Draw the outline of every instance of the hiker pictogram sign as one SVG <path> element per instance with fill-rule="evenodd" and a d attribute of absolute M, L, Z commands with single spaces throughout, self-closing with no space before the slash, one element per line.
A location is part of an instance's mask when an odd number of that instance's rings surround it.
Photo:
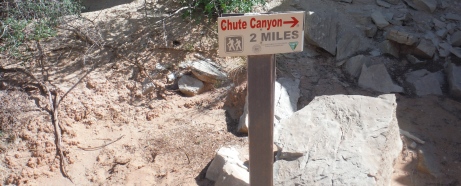
<path fill-rule="evenodd" d="M 245 15 L 241 16 L 222 17 L 218 18 L 219 55 L 223 57 L 226 56 L 238 56 L 257 55 L 281 53 L 300 52 L 303 50 L 304 31 L 304 12 L 292 12 L 288 13 L 260 14 Z"/>

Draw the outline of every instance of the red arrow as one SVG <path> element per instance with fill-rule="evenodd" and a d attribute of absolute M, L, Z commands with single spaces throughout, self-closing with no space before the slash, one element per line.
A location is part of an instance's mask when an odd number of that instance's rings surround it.
<path fill-rule="evenodd" d="M 292 24 L 291 27 L 291 28 L 298 24 L 299 22 L 295 17 L 291 17 L 292 19 L 292 21 L 284 21 L 283 24 Z"/>

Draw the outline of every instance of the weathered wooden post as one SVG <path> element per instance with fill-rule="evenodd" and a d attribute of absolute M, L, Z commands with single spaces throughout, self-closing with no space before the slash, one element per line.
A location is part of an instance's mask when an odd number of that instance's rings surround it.
<path fill-rule="evenodd" d="M 250 171 L 250 185 L 255 186 L 268 186 L 273 185 L 273 139 L 274 105 L 275 67 L 275 53 L 301 52 L 303 49 L 304 31 L 304 12 L 291 12 L 287 13 L 255 14 L 241 15 L 243 14 L 227 15 L 218 19 L 219 55 L 222 57 L 227 56 L 248 56 L 247 66 L 248 88 L 249 133 Z"/>

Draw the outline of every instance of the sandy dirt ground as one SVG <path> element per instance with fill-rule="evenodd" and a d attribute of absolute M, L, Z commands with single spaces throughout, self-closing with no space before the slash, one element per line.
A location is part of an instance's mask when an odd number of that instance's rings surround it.
<path fill-rule="evenodd" d="M 88 20 L 72 23 L 76 25 L 86 25 L 82 32 L 90 36 L 95 43 L 90 44 L 81 39 L 78 34 L 63 29 L 57 37 L 42 42 L 45 52 L 46 63 L 42 67 L 37 63 L 30 64 L 36 77 L 46 78 L 59 95 L 71 90 L 62 101 L 59 112 L 62 134 L 63 150 L 67 164 L 65 168 L 73 182 L 62 176 L 56 151 L 54 131 L 50 115 L 46 110 L 50 108 L 48 100 L 36 89 L 23 85 L 27 79 L 24 75 L 12 74 L 3 74 L 0 94 L 4 108 L 16 113 L 9 134 L 2 136 L 0 176 L 4 184 L 27 185 L 214 185 L 205 178 L 205 171 L 219 147 L 233 145 L 248 146 L 247 136 L 236 132 L 237 118 L 242 111 L 245 95 L 244 68 L 231 75 L 231 80 L 212 85 L 210 90 L 194 97 L 185 97 L 177 89 L 177 84 L 166 81 L 166 75 L 180 70 L 179 66 L 181 62 L 194 59 L 193 55 L 198 53 L 215 61 L 228 72 L 242 65 L 243 58 L 219 58 L 216 54 L 216 27 L 214 23 L 186 21 L 179 16 L 168 18 L 165 25 L 155 23 L 163 19 L 162 15 L 178 8 L 166 2 L 150 3 L 146 9 L 141 0 L 83 14 Z M 397 115 L 400 127 L 423 139 L 426 143 L 414 149 L 409 148 L 410 139 L 403 138 L 405 147 L 395 164 L 392 185 L 461 185 L 461 103 L 446 96 L 433 96 L 417 97 L 397 93 Z M 277 55 L 277 77 L 300 78 L 301 95 L 297 108 L 305 107 L 315 96 L 341 94 L 376 96 L 380 94 L 363 90 L 346 78 L 330 57 L 309 57 L 308 51 L 303 53 Z M 165 89 L 143 95 L 141 83 L 148 72 L 158 82 L 165 84 Z M 417 167 L 422 156 L 418 154 L 418 149 L 423 149 L 425 159 L 430 162 L 430 169 L 439 173 L 436 178 Z M 117 46 L 117 50 L 101 47 L 103 44 Z"/>

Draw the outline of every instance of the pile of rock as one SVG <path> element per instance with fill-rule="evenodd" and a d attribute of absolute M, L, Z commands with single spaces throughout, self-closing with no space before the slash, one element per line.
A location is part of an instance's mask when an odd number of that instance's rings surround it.
<path fill-rule="evenodd" d="M 447 74 L 458 69 L 453 62 L 461 60 L 461 23 L 461 14 L 457 12 L 443 11 L 438 10 L 449 10 L 447 2 L 443 1 L 439 3 L 435 0 L 377 0 L 356 4 L 352 1 L 327 1 L 323 4 L 305 1 L 299 2 L 298 6 L 307 11 L 305 23 L 305 38 L 308 44 L 318 47 L 335 56 L 339 65 L 345 64 L 343 68 L 361 87 L 382 93 L 399 92 L 405 92 L 419 96 L 431 94 L 439 95 L 443 94 L 441 87 L 447 83 L 443 79 L 448 79 L 450 89 L 449 93 L 455 98 L 461 99 L 457 92 L 461 91 L 455 82 L 461 82 L 459 77 Z M 408 70 L 402 80 L 398 81 L 397 77 L 392 75 L 396 69 L 392 68 L 392 63 L 402 63 Z M 341 5 L 341 9 L 337 9 L 328 12 L 328 7 L 337 7 L 340 2 L 352 3 Z M 428 71 L 421 71 L 425 66 L 436 67 L 428 69 Z M 398 69 L 399 73 L 406 69 Z"/>
<path fill-rule="evenodd" d="M 209 59 L 207 59 L 198 54 L 194 56 L 200 59 L 199 60 L 182 62 L 179 66 L 182 70 L 182 71 L 175 73 L 171 73 L 167 75 L 168 81 L 172 82 L 179 78 L 177 82 L 180 92 L 187 96 L 191 97 L 206 91 L 206 85 L 211 85 L 215 84 L 220 81 L 225 81 L 227 78 L 227 74 L 222 71 L 221 67 L 214 62 Z M 146 94 L 154 90 L 156 86 L 150 78 L 146 78 L 144 82 L 142 83 L 143 87 L 143 94 Z"/>
<path fill-rule="evenodd" d="M 307 106 L 288 117 L 281 119 L 274 129 L 274 142 L 276 146 L 276 161 L 274 165 L 274 185 L 389 185 L 395 160 L 403 148 L 396 116 L 396 99 L 394 95 L 383 95 L 377 98 L 362 96 L 334 95 L 317 97 Z M 248 167 L 248 148 L 230 148 L 224 147 L 219 149 L 214 159 L 207 170 L 206 177 L 211 180 L 216 181 L 215 185 L 248 185 L 249 178 Z"/>

